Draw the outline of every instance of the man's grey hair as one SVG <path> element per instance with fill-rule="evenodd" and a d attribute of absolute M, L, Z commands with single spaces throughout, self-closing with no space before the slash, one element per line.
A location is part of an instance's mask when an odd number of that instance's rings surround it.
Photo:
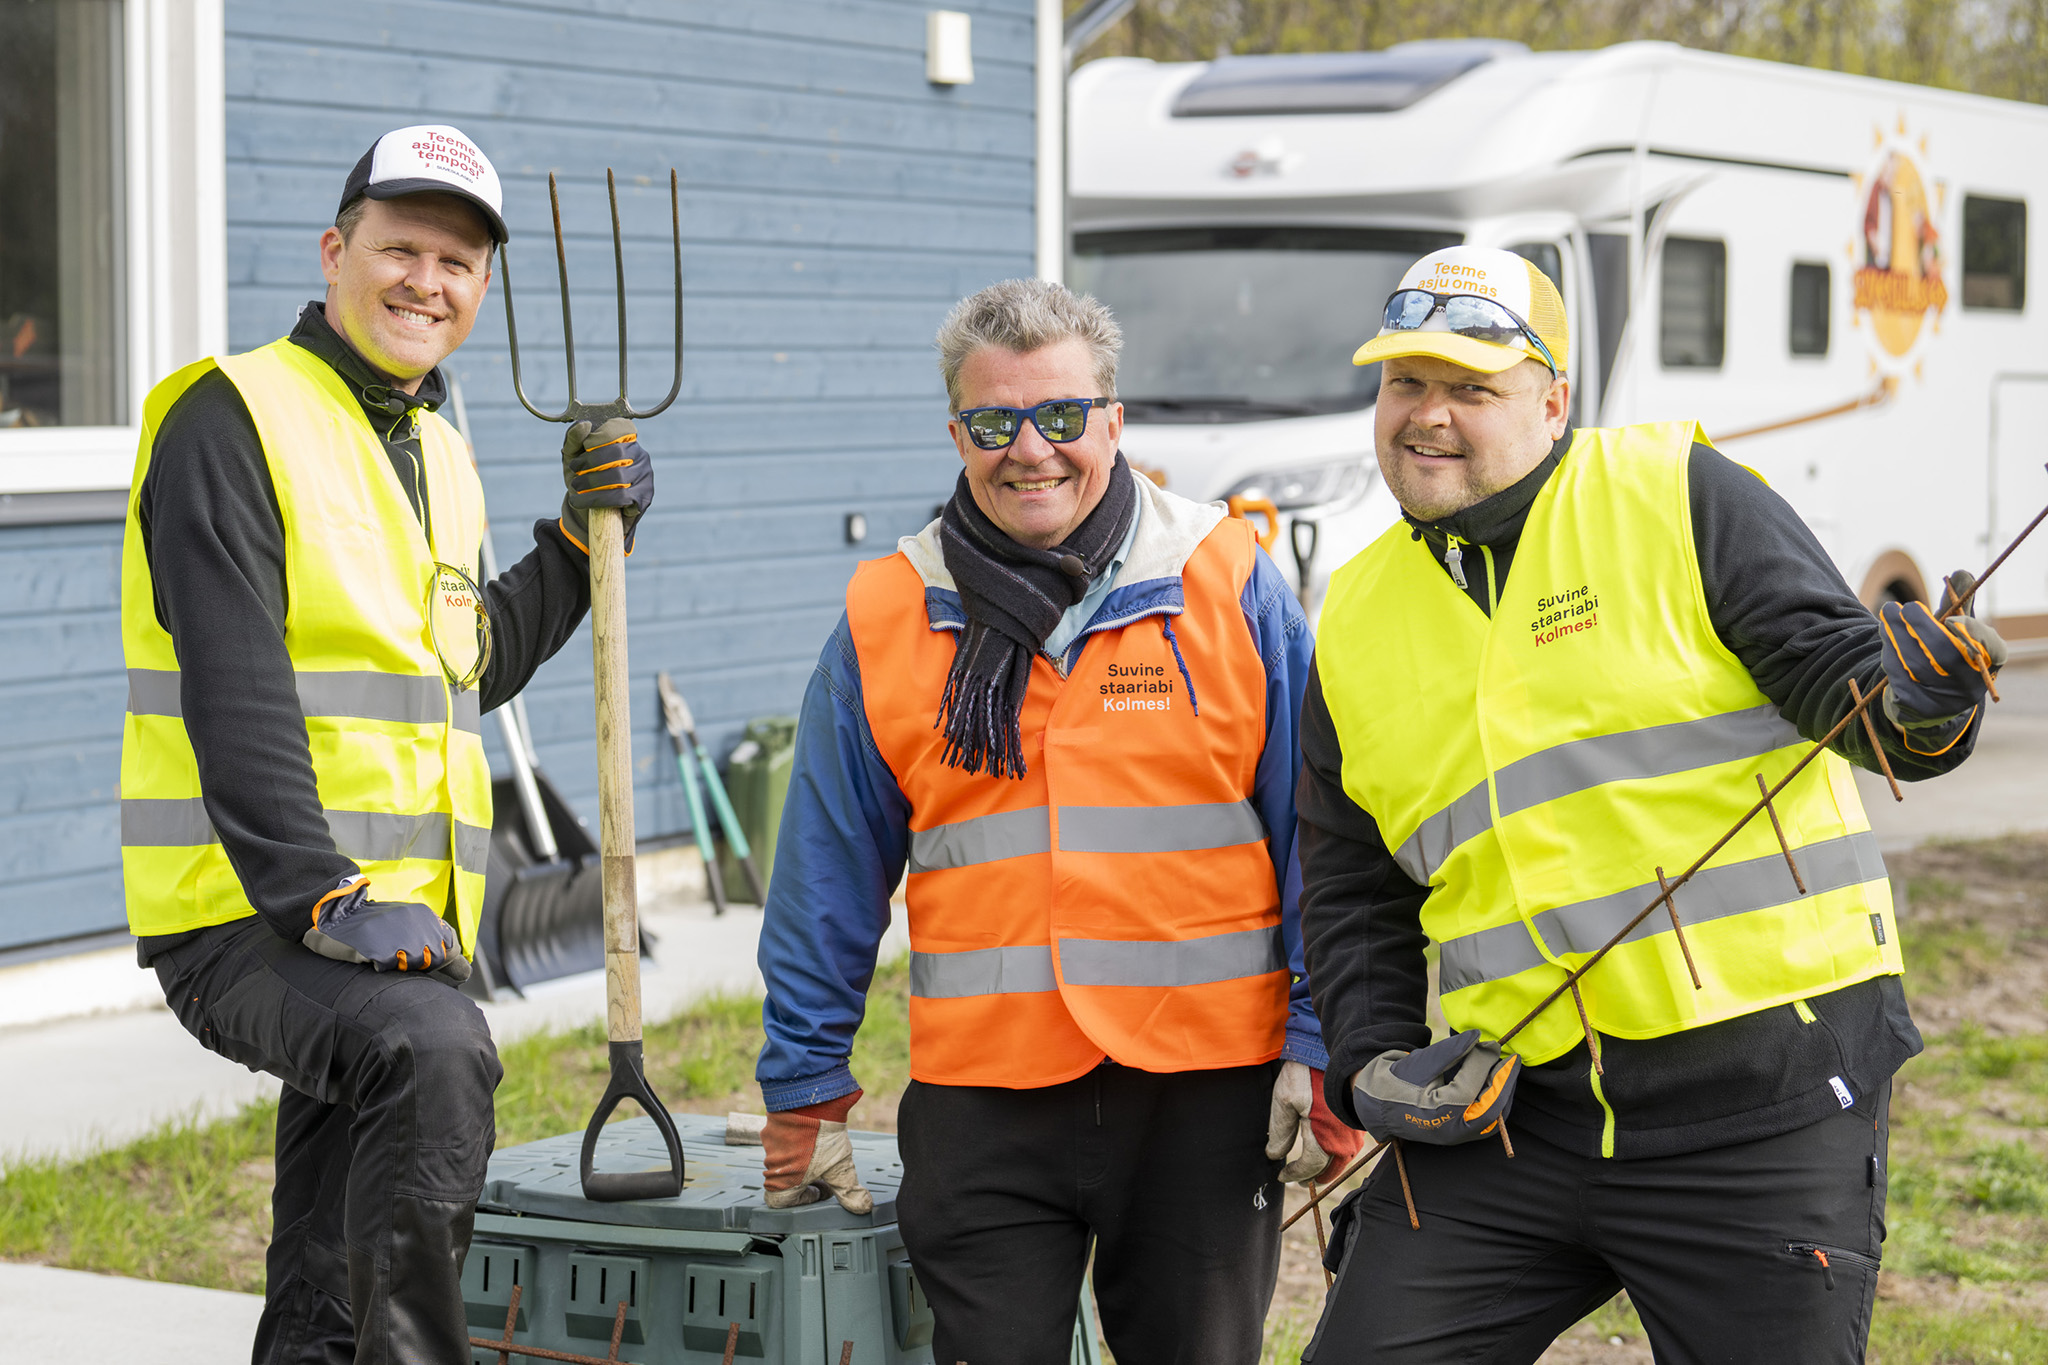
<path fill-rule="evenodd" d="M 952 410 L 960 411 L 959 373 L 966 359 L 976 351 L 991 346 L 1022 354 L 1074 338 L 1086 343 L 1093 363 L 1096 393 L 1070 396 L 1113 398 L 1116 392 L 1116 371 L 1122 340 L 1121 330 L 1108 308 L 1092 296 L 1075 294 L 1061 284 L 1041 279 L 1010 279 L 988 286 L 957 304 L 939 328 L 936 339 L 942 373 Z"/>

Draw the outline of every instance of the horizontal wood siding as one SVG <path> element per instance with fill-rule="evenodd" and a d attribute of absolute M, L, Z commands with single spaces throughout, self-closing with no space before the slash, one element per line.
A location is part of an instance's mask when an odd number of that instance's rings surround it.
<path fill-rule="evenodd" d="M 624 223 L 633 396 L 645 404 L 668 388 L 672 323 L 667 169 L 680 172 L 686 360 L 682 398 L 642 432 L 657 461 L 657 504 L 641 527 L 628 575 L 639 831 L 644 840 L 684 835 L 689 826 L 652 679 L 663 668 L 685 689 L 714 752 L 723 754 L 748 717 L 794 713 L 859 559 L 889 552 L 948 495 L 955 469 L 930 339 L 948 306 L 988 282 L 1032 272 L 1034 118 L 1032 0 L 947 1 L 973 15 L 975 83 L 946 90 L 924 81 L 925 0 L 792 0 L 740 5 L 691 0 L 420 1 L 335 5 L 329 0 L 229 0 L 226 33 L 230 344 L 244 351 L 288 331 L 298 306 L 322 293 L 316 245 L 348 170 L 378 134 L 409 122 L 452 122 L 480 141 L 503 176 L 528 390 L 544 408 L 566 397 L 546 187 L 551 170 L 561 181 L 582 396 L 605 398 L 616 384 L 614 286 L 603 171 L 616 170 Z M 0 528 L 0 947 L 100 931 L 121 925 L 116 791 L 123 688 L 118 635 L 118 527 Z M 447 367 L 464 382 L 501 558 L 508 565 L 532 547 L 529 528 L 559 505 L 559 431 L 526 415 L 513 396 L 501 298 L 503 268 L 472 338 Z M 595 778 L 588 636 L 579 633 L 527 690 L 542 763 L 574 805 L 595 822 Z M 866 543 L 843 543 L 849 512 L 867 517 Z M 496 725 L 485 727 L 500 770 Z"/>

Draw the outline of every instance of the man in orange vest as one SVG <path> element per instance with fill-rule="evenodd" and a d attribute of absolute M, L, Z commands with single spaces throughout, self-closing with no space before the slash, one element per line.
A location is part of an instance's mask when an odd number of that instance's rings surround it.
<path fill-rule="evenodd" d="M 942 515 L 890 557 L 861 565 L 807 693 L 760 948 L 767 1041 L 757 1070 L 767 1106 L 766 1185 L 771 1206 L 801 1205 L 829 1192 L 854 1213 L 873 1208 L 853 1163 L 845 1122 L 861 1091 L 847 1064 L 896 885 L 909 872 L 911 1078 L 898 1114 L 904 1177 L 895 1211 L 936 1321 L 935 1360 L 1028 1365 L 1067 1358 L 1091 1238 L 1104 1334 L 1120 1362 L 1254 1362 L 1277 1274 L 1280 1180 L 1312 1180 L 1360 1145 L 1323 1107 L 1321 1034 L 1308 1002 L 1295 903 L 1296 720 L 1313 641 L 1292 593 L 1244 523 L 1136 477 L 1117 449 L 1123 413 L 1114 396 L 1120 333 L 1105 307 L 1046 281 L 1012 279 L 958 304 L 937 336 L 962 472 Z"/>

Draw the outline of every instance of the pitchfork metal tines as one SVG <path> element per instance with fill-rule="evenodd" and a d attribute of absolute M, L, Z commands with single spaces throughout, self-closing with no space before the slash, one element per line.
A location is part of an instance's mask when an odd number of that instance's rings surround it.
<path fill-rule="evenodd" d="M 683 376 L 683 295 L 678 180 L 673 167 L 670 176 L 675 292 L 674 337 L 674 379 L 668 394 L 651 408 L 637 409 L 629 403 L 626 275 L 615 176 L 609 167 L 607 173 L 615 264 L 618 317 L 618 398 L 607 402 L 589 402 L 578 398 L 575 342 L 565 242 L 556 177 L 551 171 L 548 179 L 559 274 L 569 399 L 562 411 L 550 414 L 537 408 L 522 386 L 519 342 L 514 311 L 508 249 L 503 252 L 504 294 L 512 377 L 516 395 L 527 410 L 544 421 L 566 423 L 588 420 L 595 424 L 618 416 L 640 421 L 655 416 L 670 406 L 679 394 Z"/>

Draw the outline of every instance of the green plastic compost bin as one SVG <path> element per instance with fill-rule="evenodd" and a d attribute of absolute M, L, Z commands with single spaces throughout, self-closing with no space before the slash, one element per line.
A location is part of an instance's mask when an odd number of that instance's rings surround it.
<path fill-rule="evenodd" d="M 797 721 L 795 717 L 766 717 L 749 722 L 730 757 L 726 782 L 733 809 L 749 842 L 764 885 L 771 874 L 780 819 L 791 776 Z M 742 868 L 726 840 L 719 841 L 719 867 L 728 900 L 748 903 L 752 893 Z"/>
<path fill-rule="evenodd" d="M 930 1365 L 933 1319 L 894 1219 L 901 1170 L 893 1134 L 850 1133 L 858 1167 L 876 1202 L 871 1215 L 849 1215 L 833 1199 L 791 1210 L 770 1210 L 762 1201 L 761 1147 L 725 1145 L 725 1121 L 717 1116 L 675 1113 L 688 1171 L 683 1194 L 674 1198 L 595 1204 L 582 1198 L 578 1173 L 581 1133 L 571 1133 L 497 1152 L 491 1159 L 462 1281 L 474 1365 L 496 1365 L 499 1353 L 476 1339 L 503 1340 L 510 1316 L 512 1345 L 602 1360 L 620 1326 L 619 1360 L 634 1365 L 719 1365 L 730 1341 L 736 1365 Z M 608 1125 L 599 1141 L 594 1165 L 612 1171 L 668 1165 L 666 1150 L 650 1119 L 643 1117 Z M 1088 1295 L 1078 1301 L 1069 1365 L 1101 1365 Z M 518 1365 L 543 1357 L 512 1355 Z"/>

